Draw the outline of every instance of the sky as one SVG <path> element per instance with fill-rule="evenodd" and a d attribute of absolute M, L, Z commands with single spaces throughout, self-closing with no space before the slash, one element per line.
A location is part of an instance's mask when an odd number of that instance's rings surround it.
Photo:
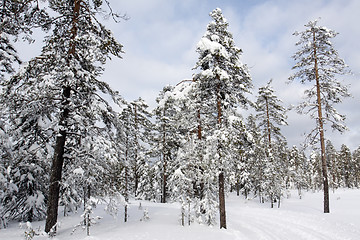
<path fill-rule="evenodd" d="M 161 89 L 167 85 L 175 85 L 185 79 L 191 79 L 194 72 L 192 69 L 197 61 L 196 45 L 205 32 L 207 24 L 211 21 L 209 13 L 217 7 L 221 8 L 224 16 L 229 21 L 229 30 L 233 35 L 236 45 L 243 50 L 241 61 L 249 67 L 254 86 L 253 95 L 257 95 L 258 88 L 265 85 L 269 80 L 273 78 L 273 87 L 279 99 L 283 101 L 284 107 L 297 104 L 302 101 L 303 91 L 310 85 L 303 85 L 297 82 L 287 84 L 287 78 L 295 72 L 290 68 L 295 64 L 291 57 L 297 49 L 295 43 L 300 39 L 292 34 L 305 29 L 304 25 L 310 21 L 320 18 L 319 25 L 325 26 L 340 33 L 332 42 L 340 55 L 349 66 L 353 74 L 339 77 L 339 81 L 349 86 L 353 97 L 334 107 L 341 113 L 347 116 L 346 124 L 350 130 L 343 134 L 333 133 L 330 128 L 325 132 L 325 137 L 331 140 L 338 150 L 342 144 L 346 144 L 353 151 L 360 145 L 360 114 L 359 110 L 360 102 L 360 84 L 358 80 L 360 76 L 360 27 L 360 1 L 356 0 L 130 0 L 109 0 L 114 12 L 127 15 L 129 19 L 115 23 L 110 19 L 104 22 L 123 46 L 125 52 L 122 59 L 114 58 L 106 64 L 102 80 L 106 81 L 115 89 L 119 91 L 126 100 L 131 101 L 141 97 L 146 100 L 150 107 L 155 107 L 155 99 Z M 289 146 L 298 145 L 304 141 L 304 134 L 309 132 L 315 125 L 316 121 L 291 111 L 288 114 L 288 126 L 282 128 L 282 132 L 286 136 Z M 37 47 L 22 49 L 31 57 Z"/>

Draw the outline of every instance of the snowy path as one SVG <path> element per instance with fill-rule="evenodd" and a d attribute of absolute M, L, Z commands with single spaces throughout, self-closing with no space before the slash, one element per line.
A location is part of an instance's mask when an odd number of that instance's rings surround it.
<path fill-rule="evenodd" d="M 231 219 L 229 226 L 229 231 L 232 231 L 237 238 L 234 239 L 262 239 L 267 240 L 294 239 L 299 240 L 308 239 L 329 240 L 360 239 L 360 226 L 344 220 L 349 220 L 340 218 L 334 214 L 324 214 L 318 209 L 313 209 L 309 207 L 301 207 L 301 201 L 295 201 L 298 205 L 289 205 L 290 210 L 285 209 L 289 203 L 285 203 L 285 206 L 279 209 L 275 209 L 268 208 L 268 204 L 254 204 L 254 202 L 245 203 L 244 199 L 242 207 L 236 207 L 235 201 L 239 200 L 231 198 L 228 205 L 228 219 Z M 321 197 L 321 194 L 317 193 L 317 198 Z M 235 207 L 231 212 L 231 207 Z M 356 218 L 360 218 L 359 214 Z"/>
<path fill-rule="evenodd" d="M 360 240 L 360 190 L 340 190 L 331 196 L 331 214 L 322 214 L 322 193 L 307 193 L 303 200 L 299 200 L 295 195 L 291 198 L 283 201 L 281 208 L 269 209 L 269 203 L 259 204 L 257 199 L 248 201 L 232 195 L 226 200 L 228 230 L 220 230 L 218 226 L 210 227 L 194 223 L 190 226 L 181 227 L 178 222 L 180 210 L 178 204 L 163 204 L 147 202 L 142 202 L 143 209 L 139 209 L 139 202 L 133 201 L 129 208 L 130 214 L 129 223 L 123 223 L 123 215 L 121 214 L 115 219 L 105 213 L 102 206 L 97 207 L 95 214 L 105 217 L 101 221 L 90 229 L 91 236 L 87 237 L 85 231 L 79 229 L 71 236 L 72 228 L 81 221 L 81 213 L 61 219 L 61 227 L 53 240 L 160 240 L 280 240 Z M 8 229 L 0 229 L 0 240 L 7 240 L 24 239 L 24 229 L 18 229 L 18 223 L 11 223 Z M 150 219 L 146 221 L 141 221 L 144 209 L 148 209 Z M 33 223 L 33 227 L 37 229 L 39 225 L 43 230 L 44 222 Z M 49 239 L 45 236 L 36 236 L 33 240 L 42 240 Z"/>

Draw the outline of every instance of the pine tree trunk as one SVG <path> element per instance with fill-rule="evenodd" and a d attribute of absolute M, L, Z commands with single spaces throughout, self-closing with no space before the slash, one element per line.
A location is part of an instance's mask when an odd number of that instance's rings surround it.
<path fill-rule="evenodd" d="M 239 179 L 238 179 L 236 184 L 236 188 L 237 196 L 241 195 L 240 194 L 240 186 Z"/>
<path fill-rule="evenodd" d="M 220 169 L 219 178 L 219 202 L 220 222 L 220 228 L 227 228 L 226 225 L 226 216 L 225 199 L 225 195 L 224 191 L 225 185 L 224 177 L 224 173 L 222 169 Z M 217 87 L 217 104 L 218 118 L 218 122 L 219 128 L 221 128 L 222 112 L 221 104 L 220 91 L 220 84 L 218 84 Z M 217 76 L 218 80 L 220 80 L 220 78 L 221 77 Z M 221 156 L 219 160 L 220 162 L 221 165 Z"/>
<path fill-rule="evenodd" d="M 269 99 L 265 98 L 266 103 L 266 107 L 267 123 L 268 136 L 269 146 L 269 151 L 271 151 L 271 133 L 270 124 L 269 109 L 268 104 L 268 100 Z"/>
<path fill-rule="evenodd" d="M 162 200 L 161 198 L 162 202 L 161 200 L 162 203 L 166 203 L 166 190 L 167 180 L 166 169 L 167 165 L 166 158 L 164 155 L 164 160 L 163 173 L 163 177 L 162 192 Z"/>
<path fill-rule="evenodd" d="M 88 209 L 84 210 L 88 212 L 87 213 L 85 217 L 86 217 L 86 221 L 87 235 L 88 237 L 90 234 L 90 213 Z M 87 198 L 88 204 L 91 204 L 90 200 L 91 194 L 91 187 L 89 184 L 87 187 Z"/>
<path fill-rule="evenodd" d="M 165 122 L 163 125 L 163 173 L 162 186 L 162 190 L 161 203 L 166 203 L 166 192 L 167 178 L 166 174 L 167 168 L 167 155 L 165 147 L 166 143 Z M 165 116 L 165 108 L 164 111 L 163 115 Z"/>
<path fill-rule="evenodd" d="M 224 185 L 225 185 L 224 180 L 224 173 L 222 172 L 220 172 L 219 177 L 219 199 L 220 217 L 220 228 L 227 228 L 226 223 L 226 219 L 225 202 Z"/>
<path fill-rule="evenodd" d="M 125 200 L 124 213 L 124 222 L 127 222 L 128 218 L 128 205 L 127 205 L 129 200 L 128 191 L 128 169 L 126 165 L 125 170 L 125 183 L 124 196 Z"/>
<path fill-rule="evenodd" d="M 325 153 L 324 131 L 323 124 L 322 110 L 321 99 L 320 86 L 318 70 L 317 55 L 317 48 L 316 43 L 315 32 L 313 32 L 314 56 L 314 63 L 315 73 L 316 83 L 317 93 L 318 115 L 318 120 L 320 136 L 321 151 L 322 171 L 323 179 L 324 201 L 324 213 L 328 213 L 330 212 L 329 207 L 329 191 L 328 180 L 327 167 Z"/>
<path fill-rule="evenodd" d="M 66 85 L 63 90 L 63 95 L 62 112 L 59 123 L 59 134 L 57 135 L 56 140 L 50 176 L 50 182 L 48 199 L 47 214 L 45 228 L 45 232 L 49 233 L 57 221 L 58 209 L 59 194 L 61 177 L 64 158 L 64 153 L 66 138 L 66 134 L 67 120 L 69 115 L 69 111 L 68 107 L 71 90 L 70 86 Z M 69 59 L 75 56 L 75 46 L 74 41 L 76 37 L 78 28 L 77 27 L 78 18 L 80 10 L 80 0 L 74 0 L 74 2 L 70 2 L 70 4 L 74 4 L 73 7 L 73 16 L 71 34 L 71 40 L 68 55 Z"/>
<path fill-rule="evenodd" d="M 58 209 L 59 194 L 61 177 L 64 158 L 64 152 L 66 137 L 66 131 L 63 129 L 66 129 L 66 121 L 68 117 L 69 113 L 69 109 L 67 107 L 70 101 L 66 100 L 63 103 L 63 109 L 60 121 L 60 128 L 58 136 L 57 135 L 51 170 L 49 191 L 48 198 L 47 213 L 45 229 L 45 232 L 49 233 L 55 224 L 57 223 Z M 67 100 L 70 96 L 70 87 L 65 87 L 63 91 L 63 98 Z"/>

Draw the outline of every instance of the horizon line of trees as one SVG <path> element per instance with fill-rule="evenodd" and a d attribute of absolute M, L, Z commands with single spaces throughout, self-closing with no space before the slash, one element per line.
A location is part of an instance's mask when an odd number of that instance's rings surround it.
<path fill-rule="evenodd" d="M 287 146 L 286 138 L 281 134 L 281 126 L 287 125 L 286 111 L 271 85 L 272 80 L 258 90 L 255 103 L 249 100 L 252 89 L 252 80 L 247 66 L 240 61 L 242 50 L 235 45 L 232 34 L 228 30 L 228 23 L 218 8 L 209 13 L 212 19 L 197 46 L 198 59 L 195 65 L 193 78 L 173 86 L 165 86 L 156 98 L 157 106 L 152 111 L 142 98 L 127 102 L 106 83 L 98 79 L 104 70 L 102 66 L 111 56 L 122 57 L 122 46 L 98 20 L 97 15 L 104 12 L 103 7 L 108 7 L 108 16 L 123 19 L 127 17 L 115 14 L 107 1 L 96 0 L 46 1 L 57 16 L 51 16 L 34 1 L 4 1 L 0 11 L 1 17 L 0 80 L 1 84 L 0 105 L 0 228 L 6 227 L 8 221 L 34 221 L 46 219 L 45 231 L 50 234 L 56 234 L 58 206 L 63 206 L 63 214 L 66 215 L 80 208 L 84 210 L 84 223 L 89 229 L 94 197 L 107 204 L 107 211 L 115 215 L 123 205 L 124 221 L 128 221 L 128 206 L 130 199 L 135 198 L 163 202 L 176 201 L 181 203 L 180 221 L 182 225 L 195 221 L 210 225 L 216 224 L 216 215 L 220 215 L 220 228 L 226 228 L 225 195 L 233 191 L 248 197 L 252 194 L 258 197 L 260 202 L 269 202 L 272 208 L 276 204 L 280 207 L 281 199 L 289 194 L 289 189 L 297 189 L 301 198 L 303 190 L 318 190 L 360 187 L 360 147 L 353 152 L 344 144 L 338 152 L 324 135 L 323 124 L 329 123 L 339 131 L 345 130 L 344 116 L 337 113 L 333 105 L 348 95 L 347 90 L 334 79 L 335 75 L 345 73 L 345 66 L 328 40 L 336 36 L 335 32 L 317 26 L 317 21 L 310 22 L 301 36 L 300 49 L 294 56 L 297 72 L 289 80 L 299 79 L 303 83 L 314 80 L 316 85 L 305 92 L 309 101 L 299 105 L 297 112 L 306 113 L 316 120 L 316 126 L 308 137 L 313 142 L 320 133 L 321 151 L 316 146 L 308 158 L 303 149 Z M 41 54 L 23 65 L 17 72 L 13 66 L 21 62 L 11 41 L 23 35 L 30 39 L 32 27 L 42 27 L 47 34 Z M 244 118 L 242 114 L 250 108 L 257 112 Z M 113 105 L 119 106 L 121 111 L 115 111 Z"/>

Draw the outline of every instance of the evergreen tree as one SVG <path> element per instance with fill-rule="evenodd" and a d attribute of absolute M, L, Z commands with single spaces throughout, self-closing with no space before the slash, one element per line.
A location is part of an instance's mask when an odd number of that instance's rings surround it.
<path fill-rule="evenodd" d="M 12 40 L 17 40 L 22 35 L 24 39 L 28 40 L 30 42 L 34 41 L 31 37 L 33 27 L 40 27 L 44 30 L 49 30 L 50 26 L 50 20 L 47 13 L 44 9 L 39 8 L 39 4 L 37 0 L 21 1 L 7 1 L 3 0 L 0 6 L 0 20 L 1 18 L 0 26 L 0 83 L 3 83 L 4 74 L 11 74 L 15 71 L 13 64 L 16 63 L 20 64 L 21 62 L 16 50 L 12 43 Z"/>
<path fill-rule="evenodd" d="M 341 166 L 339 162 L 338 154 L 335 148 L 330 140 L 326 140 L 326 159 L 327 165 L 329 169 L 329 175 L 330 179 L 329 180 L 329 184 L 333 191 L 339 187 L 340 187 L 341 177 Z"/>
<path fill-rule="evenodd" d="M 259 88 L 259 94 L 256 103 L 256 108 L 257 112 L 256 117 L 259 122 L 259 126 L 262 131 L 263 141 L 264 147 L 265 145 L 267 159 L 265 163 L 265 181 L 267 194 L 270 199 L 272 207 L 276 197 L 280 200 L 282 190 L 281 188 L 283 176 L 280 174 L 285 172 L 283 162 L 286 158 L 279 156 L 284 150 L 283 148 L 279 148 L 285 140 L 280 131 L 280 125 L 287 125 L 285 112 L 286 112 L 285 108 L 281 106 L 281 102 L 274 93 L 274 91 L 271 86 L 272 80 L 270 80 L 266 86 Z M 281 151 L 276 151 L 276 146 Z"/>
<path fill-rule="evenodd" d="M 202 121 L 202 132 L 205 139 L 210 141 L 213 145 L 212 150 L 216 149 L 211 158 L 216 158 L 215 165 L 217 169 L 214 173 L 218 173 L 218 187 L 219 199 L 220 221 L 220 228 L 226 228 L 225 195 L 225 179 L 227 155 L 229 149 L 226 147 L 226 141 L 222 141 L 224 137 L 229 135 L 227 127 L 229 117 L 233 115 L 236 108 L 240 105 L 244 107 L 248 105 L 249 101 L 244 95 L 250 91 L 251 86 L 251 79 L 248 73 L 246 66 L 239 61 L 241 50 L 235 46 L 232 35 L 228 30 L 228 22 L 223 16 L 221 10 L 217 8 L 210 13 L 213 21 L 207 25 L 207 30 L 196 47 L 199 54 L 199 59 L 194 68 L 200 71 L 194 75 L 194 79 L 196 86 L 196 102 L 201 104 L 201 109 L 199 109 Z"/>
<path fill-rule="evenodd" d="M 355 185 L 358 189 L 360 185 L 360 146 L 353 152 L 352 157 L 353 155 L 353 160 L 355 164 L 355 174 L 354 172 L 355 180 Z"/>
<path fill-rule="evenodd" d="M 118 185 L 118 189 L 124 197 L 125 203 L 124 209 L 125 213 L 124 221 L 128 221 L 128 202 L 130 197 L 143 197 L 147 199 L 155 199 L 155 195 L 151 189 L 153 188 L 152 169 L 148 162 L 148 152 L 145 146 L 150 144 L 152 125 L 150 121 L 151 114 L 147 110 L 148 106 L 143 99 L 140 98 L 129 103 L 126 103 L 124 108 L 119 115 L 119 129 L 117 137 L 117 146 L 120 158 L 119 167 L 120 176 L 117 181 Z"/>
<path fill-rule="evenodd" d="M 341 167 L 342 185 L 344 187 L 351 188 L 353 185 L 353 180 L 354 174 L 353 176 L 354 171 L 353 166 L 352 155 L 350 150 L 346 145 L 342 144 L 339 152 L 338 159 L 339 162 Z"/>
<path fill-rule="evenodd" d="M 308 188 L 307 175 L 308 166 L 307 165 L 307 160 L 303 151 L 299 150 L 296 146 L 293 146 L 289 154 L 289 169 L 290 181 L 293 185 L 298 191 L 299 198 L 301 199 L 302 197 L 302 190 L 306 189 Z"/>
<path fill-rule="evenodd" d="M 310 117 L 316 120 L 316 126 L 310 133 L 309 138 L 311 142 L 319 136 L 321 154 L 324 197 L 324 213 L 329 213 L 329 193 L 328 178 L 325 149 L 324 124 L 331 123 L 331 127 L 336 130 L 343 132 L 347 129 L 343 123 L 345 116 L 338 113 L 333 104 L 341 102 L 344 97 L 350 96 L 346 87 L 336 80 L 335 75 L 342 75 L 347 73 L 347 67 L 342 59 L 338 55 L 338 53 L 333 46 L 330 40 L 338 34 L 334 31 L 317 25 L 317 21 L 312 21 L 305 25 L 307 29 L 301 32 L 295 32 L 293 35 L 300 36 L 300 40 L 295 44 L 300 47 L 293 57 L 297 64 L 292 68 L 298 71 L 288 79 L 290 80 L 299 79 L 301 83 L 314 82 L 313 86 L 305 91 L 306 101 L 297 106 L 297 111 L 300 113 L 310 114 Z"/>
<path fill-rule="evenodd" d="M 27 153 L 8 135 L 12 131 L 11 127 L 7 126 L 9 114 L 6 105 L 9 96 L 0 95 L 0 122 L 1 134 L 0 138 L 2 143 L 0 161 L 0 185 L 4 186 L 5 191 L 1 191 L 0 196 L 0 200 L 2 207 L 0 207 L 0 221 L 5 223 L 6 219 L 29 220 L 44 218 L 44 203 L 45 199 L 44 194 L 45 187 L 43 182 L 46 176 L 37 174 L 46 172 L 46 165 L 42 158 L 38 163 L 39 157 L 36 153 L 35 147 Z M 50 28 L 48 15 L 45 10 L 40 8 L 37 1 L 2 1 L 0 8 L 0 86 L 4 87 L 8 81 L 4 79 L 15 72 L 15 64 L 22 63 L 12 42 L 22 37 L 24 40 L 33 41 L 31 37 L 33 27 L 41 27 L 44 31 Z M 12 155 L 13 147 L 19 150 L 16 154 Z M 24 161 L 13 160 L 14 157 L 24 158 Z M 38 165 L 45 168 L 40 170 L 36 165 Z M 15 142 L 15 146 L 9 143 Z"/>
<path fill-rule="evenodd" d="M 251 141 L 250 150 L 245 152 L 245 159 L 251 163 L 250 172 L 250 176 L 252 180 L 254 188 L 254 193 L 258 195 L 260 202 L 264 202 L 264 184 L 265 180 L 264 177 L 265 173 L 266 155 L 266 148 L 265 148 L 261 132 L 258 125 L 257 126 L 256 120 L 254 115 L 250 114 L 247 118 L 246 124 L 250 137 Z"/>
<path fill-rule="evenodd" d="M 177 116 L 178 116 L 173 93 L 174 88 L 171 86 L 165 86 L 156 100 L 157 106 L 154 110 L 155 122 L 154 129 L 155 131 L 153 139 L 152 156 L 157 157 L 158 159 L 155 164 L 159 173 L 156 178 L 159 183 L 161 195 L 161 202 L 165 204 L 168 193 L 168 178 L 170 178 L 172 174 L 178 167 L 175 163 L 176 156 L 179 146 L 180 137 L 176 125 Z"/>
<path fill-rule="evenodd" d="M 109 130 L 116 120 L 112 109 L 105 99 L 100 96 L 99 92 L 110 95 L 115 102 L 119 102 L 117 94 L 105 83 L 97 79 L 103 70 L 101 66 L 111 54 L 119 57 L 122 51 L 122 47 L 114 38 L 111 33 L 96 19 L 95 14 L 100 11 L 104 1 L 74 1 L 66 2 L 55 0 L 49 2 L 49 7 L 57 16 L 52 22 L 53 29 L 52 34 L 46 37 L 41 55 L 29 61 L 15 76 L 5 83 L 4 95 L 12 97 L 7 106 L 12 121 L 19 125 L 24 131 L 24 142 L 31 147 L 28 143 L 34 139 L 42 143 L 51 145 L 52 163 L 48 199 L 47 218 L 45 231 L 49 232 L 55 226 L 57 218 L 59 194 L 64 157 L 74 158 L 77 154 L 71 146 L 70 142 L 79 142 L 83 138 L 96 135 L 101 121 Z"/>

